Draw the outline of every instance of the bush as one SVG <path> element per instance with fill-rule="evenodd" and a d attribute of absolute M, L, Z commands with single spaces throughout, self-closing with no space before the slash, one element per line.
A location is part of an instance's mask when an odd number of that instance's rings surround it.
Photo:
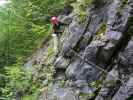
<path fill-rule="evenodd" d="M 89 7 L 92 3 L 93 0 L 84 0 L 80 1 L 82 0 L 76 0 L 78 1 L 71 4 L 73 6 L 75 15 L 77 20 L 80 24 L 84 22 L 86 19 L 87 12 L 86 11 L 87 7 Z"/>

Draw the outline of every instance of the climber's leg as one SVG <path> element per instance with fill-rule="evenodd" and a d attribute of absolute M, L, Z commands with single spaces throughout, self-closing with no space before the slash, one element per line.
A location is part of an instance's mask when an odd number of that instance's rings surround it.
<path fill-rule="evenodd" d="M 53 45 L 54 43 L 54 49 L 56 55 L 58 53 L 59 41 L 59 36 L 58 38 L 57 34 L 52 34 L 53 38 L 53 43 L 54 41 Z"/>
<path fill-rule="evenodd" d="M 57 42 L 58 50 L 58 54 L 60 52 L 61 46 L 61 39 L 60 41 L 61 37 L 61 34 L 58 34 L 57 36 L 57 40 L 58 44 Z"/>

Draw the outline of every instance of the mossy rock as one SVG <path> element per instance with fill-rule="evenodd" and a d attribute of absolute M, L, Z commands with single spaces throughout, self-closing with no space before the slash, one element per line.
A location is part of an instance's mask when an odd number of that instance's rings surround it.
<path fill-rule="evenodd" d="M 121 8 L 122 8 L 126 5 L 128 4 L 128 0 L 122 0 Z"/>
<path fill-rule="evenodd" d="M 106 31 L 106 24 L 105 23 L 101 23 L 100 27 L 96 33 L 97 38 L 101 37 Z"/>
<path fill-rule="evenodd" d="M 128 34 L 133 36 L 133 17 L 130 17 L 128 21 L 128 27 L 129 25 L 127 32 Z"/>
<path fill-rule="evenodd" d="M 78 21 L 80 25 L 81 24 L 85 22 L 87 14 L 86 11 L 87 7 L 89 7 L 92 3 L 93 0 L 77 0 L 77 2 L 70 4 L 73 6 L 74 10 L 73 13 L 74 11 L 76 17 L 77 23 Z"/>

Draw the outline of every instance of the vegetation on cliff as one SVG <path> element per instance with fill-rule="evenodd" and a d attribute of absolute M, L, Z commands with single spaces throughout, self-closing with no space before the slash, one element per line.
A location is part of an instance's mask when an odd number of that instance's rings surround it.
<path fill-rule="evenodd" d="M 58 15 L 60 13 L 64 6 L 65 1 L 63 0 L 53 0 L 52 2 L 49 0 L 11 0 L 8 4 L 0 6 L 0 97 L 5 98 L 6 100 L 11 98 L 16 92 L 21 92 L 17 94 L 24 95 L 29 95 L 34 93 L 32 92 L 37 90 L 36 89 L 40 86 L 39 81 L 34 81 L 36 80 L 32 79 L 32 74 L 30 73 L 25 72 L 23 68 L 22 67 L 28 56 L 29 56 L 38 48 L 39 48 L 45 39 L 49 38 L 51 29 L 51 27 L 49 23 L 49 18 L 54 15 Z M 28 99 L 23 99 L 26 100 Z M 32 100 L 34 99 L 29 99 Z"/>

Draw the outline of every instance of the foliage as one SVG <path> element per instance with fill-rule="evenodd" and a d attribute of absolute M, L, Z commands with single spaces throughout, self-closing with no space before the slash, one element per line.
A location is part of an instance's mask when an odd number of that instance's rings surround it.
<path fill-rule="evenodd" d="M 47 53 L 48 51 L 47 55 L 47 59 L 45 59 L 45 62 L 49 62 L 53 57 L 55 52 L 54 53 L 54 48 L 53 47 L 49 47 Z"/>
<path fill-rule="evenodd" d="M 86 17 L 86 8 L 90 6 L 93 0 L 77 0 L 77 1 L 71 4 L 73 6 L 75 15 L 76 15 L 76 18 L 79 23 L 83 23 L 85 21 Z"/>
<path fill-rule="evenodd" d="M 127 3 L 128 5 L 128 0 L 122 0 L 121 8 L 123 8 Z"/>
<path fill-rule="evenodd" d="M 51 66 L 44 66 L 46 67 L 40 66 L 34 66 L 34 67 L 36 70 L 36 74 L 32 72 L 25 70 L 24 67 L 20 67 L 23 65 L 19 64 L 15 64 L 13 65 L 5 68 L 6 74 L 6 78 L 5 78 L 7 82 L 5 87 L 4 88 L 0 88 L 2 89 L 3 97 L 4 97 L 10 100 L 12 98 L 15 96 L 19 96 L 23 99 L 21 100 L 37 100 L 37 99 L 39 96 L 42 90 L 49 88 L 51 85 L 53 80 L 54 68 Z"/>
<path fill-rule="evenodd" d="M 104 5 L 105 3 L 105 1 L 103 0 L 93 0 L 92 3 L 95 7 L 96 8 L 98 8 Z"/>
<path fill-rule="evenodd" d="M 27 72 L 24 67 L 20 67 L 23 66 L 20 62 L 19 60 L 18 63 L 15 64 L 9 67 L 6 67 L 5 70 L 6 74 L 5 78 L 6 82 L 7 82 L 5 87 L 3 88 L 2 89 L 3 97 L 4 97 L 10 100 L 13 96 L 18 95 L 23 99 L 21 100 L 37 100 L 42 90 L 46 89 L 50 88 L 51 85 L 53 80 L 53 75 L 55 72 L 55 70 L 53 66 L 51 65 L 33 66 L 36 72 L 34 74 L 33 72 L 28 70 Z M 54 53 L 53 48 L 49 47 L 48 47 L 46 59 L 45 59 L 44 63 L 48 64 L 50 60 L 54 55 Z"/>
<path fill-rule="evenodd" d="M 80 93 L 80 97 L 79 95 L 80 99 L 81 100 L 88 100 L 89 96 L 89 95 L 84 93 Z"/>
<path fill-rule="evenodd" d="M 41 43 L 50 37 L 51 30 L 51 26 L 49 23 L 49 19 L 51 16 L 58 15 L 61 11 L 63 9 L 64 5 L 67 1 L 61 0 L 13 0 L 9 0 L 12 2 L 10 4 L 4 7 L 0 7 L 0 37 L 0 94 L 4 97 L 9 98 L 15 93 L 20 93 L 22 96 L 25 95 L 24 100 L 28 100 L 33 97 L 36 96 L 37 91 L 39 91 L 38 89 L 42 88 L 42 81 L 39 77 L 33 76 L 33 74 L 26 71 L 25 71 L 23 67 L 22 67 L 24 62 L 25 62 L 27 57 L 33 53 L 36 49 L 40 47 Z M 42 69 L 40 76 L 45 78 L 49 83 L 52 79 L 52 74 L 54 70 L 52 66 L 47 67 L 49 68 Z M 53 49 L 49 50 L 49 55 L 51 55 L 52 51 L 52 50 Z"/>
<path fill-rule="evenodd" d="M 52 2 L 49 0 L 36 0 L 38 1 L 32 0 L 10 0 L 13 2 L 6 8 L 0 8 L 0 21 L 3 23 L 0 23 L 0 29 L 2 30 L 0 33 L 1 38 L 0 41 L 0 57 L 1 67 L 3 66 L 10 65 L 14 63 L 16 63 L 16 61 L 20 56 L 22 59 L 23 60 L 33 52 L 36 48 L 38 44 L 49 36 L 50 32 L 49 18 L 54 15 L 58 15 L 64 5 L 64 0 L 53 0 Z"/>
<path fill-rule="evenodd" d="M 18 65 L 16 64 L 17 65 L 9 66 L 12 68 L 6 67 L 6 81 L 7 79 L 6 87 L 2 89 L 3 95 L 4 97 L 9 98 L 13 98 L 11 97 L 15 95 L 15 94 L 20 96 L 20 97 L 26 94 L 26 93 L 33 94 L 36 90 L 37 92 L 37 90 L 40 85 L 39 83 L 34 81 L 32 78 L 32 74 L 23 70 L 24 69 L 20 67 L 18 63 Z"/>
<path fill-rule="evenodd" d="M 105 23 L 101 23 L 99 28 L 96 33 L 97 38 L 101 37 L 105 32 L 106 30 L 106 24 Z"/>

